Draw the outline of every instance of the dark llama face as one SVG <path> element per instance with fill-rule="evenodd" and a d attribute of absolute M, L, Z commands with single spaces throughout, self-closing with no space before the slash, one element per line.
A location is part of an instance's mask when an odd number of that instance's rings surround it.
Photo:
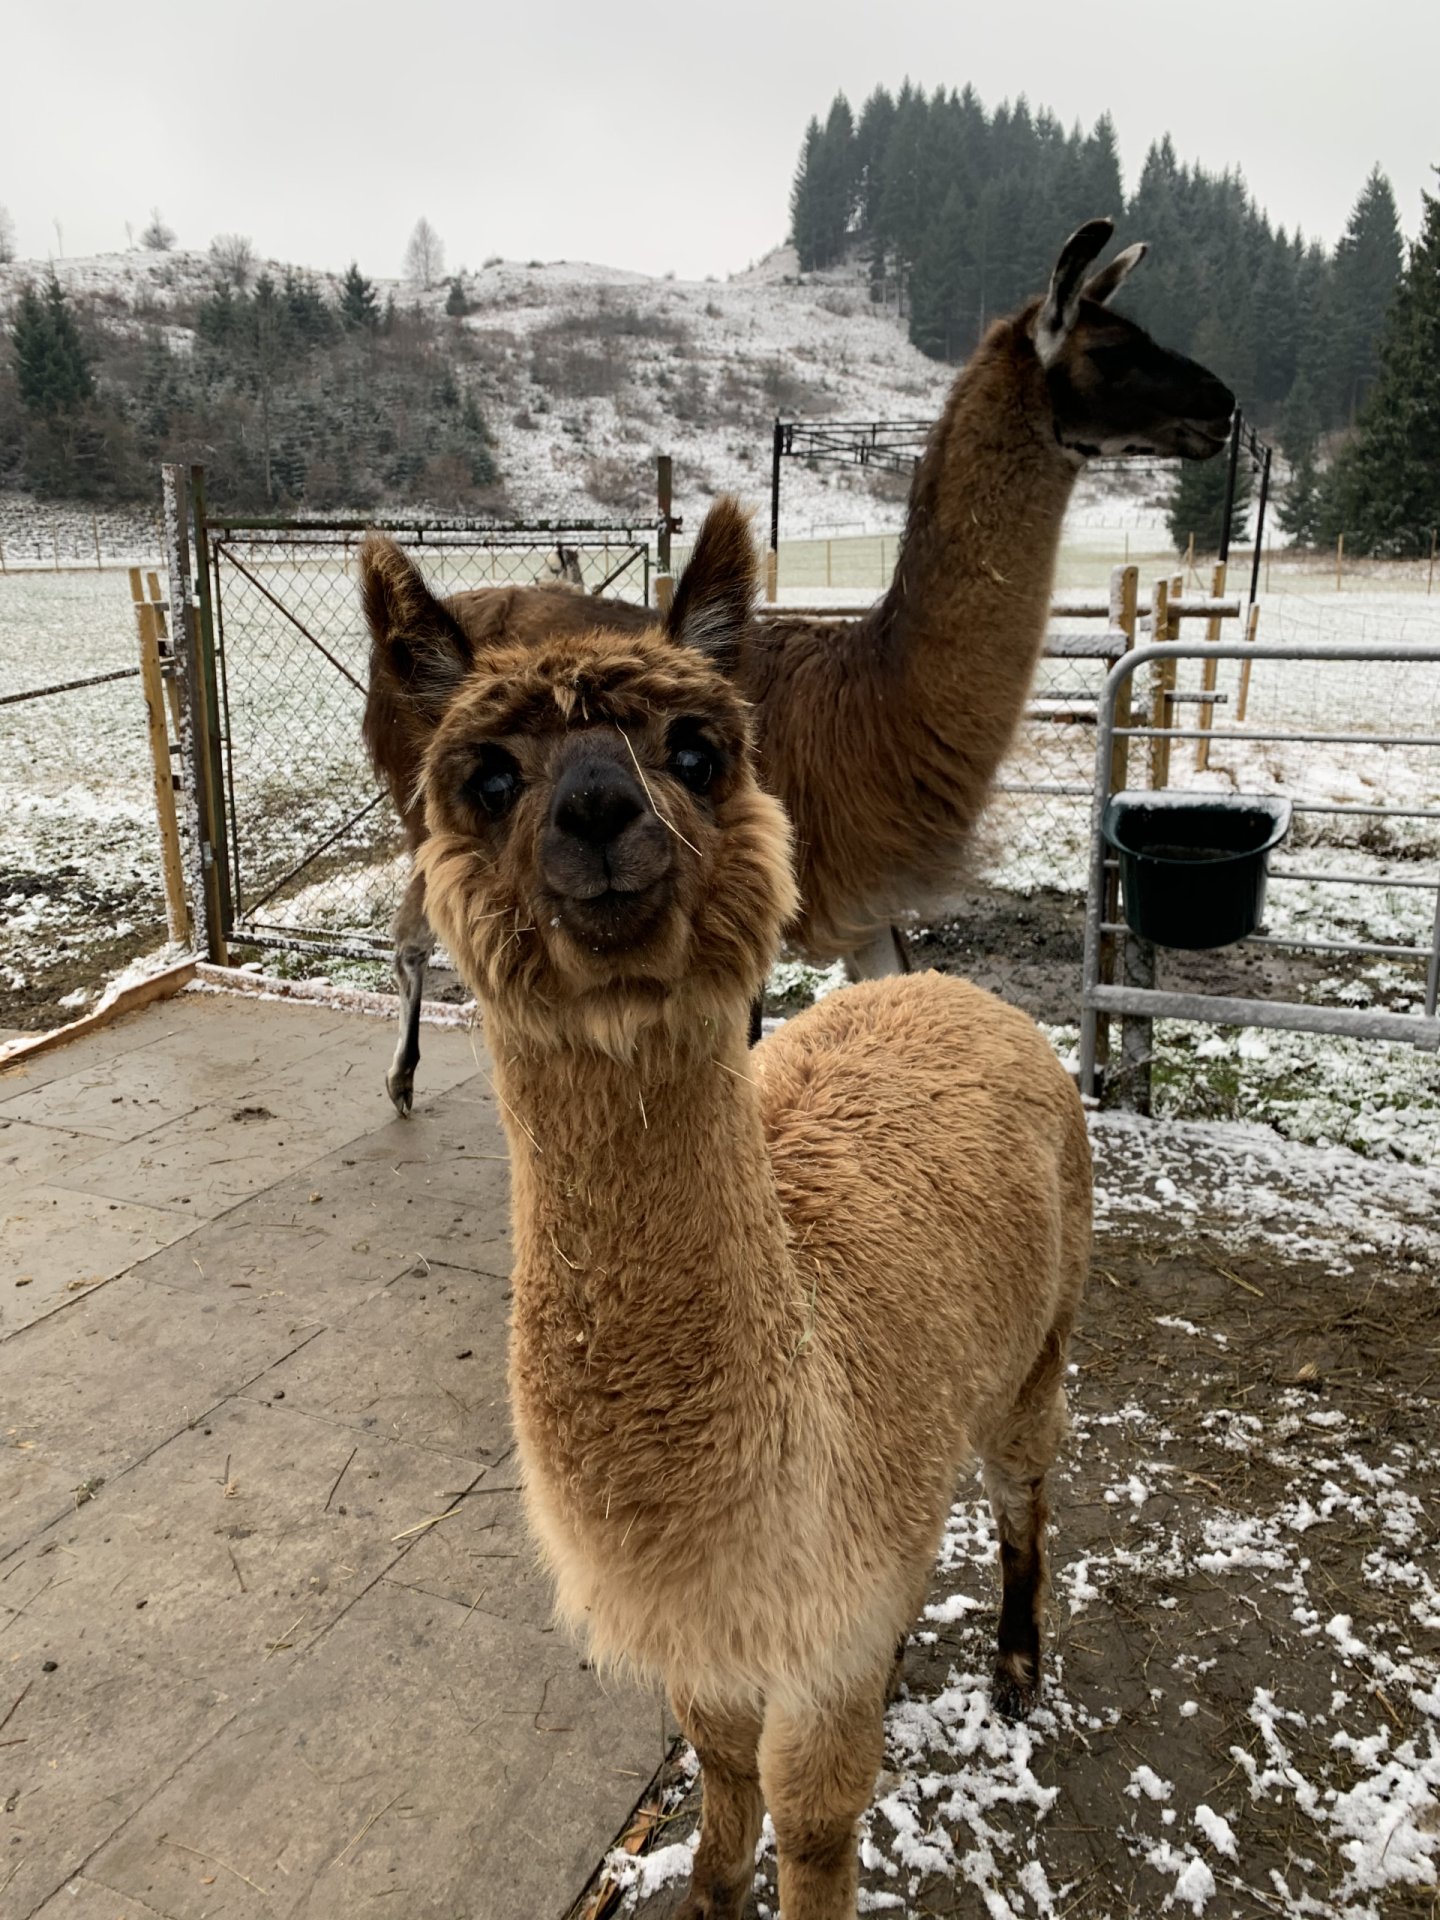
<path fill-rule="evenodd" d="M 1037 353 L 1045 369 L 1058 440 L 1078 455 L 1176 455 L 1201 459 L 1213 456 L 1227 441 L 1235 403 L 1233 392 L 1198 363 L 1161 347 L 1138 325 L 1108 310 L 1107 303 L 1146 254 L 1144 245 L 1133 245 L 1087 282 L 1086 270 L 1111 237 L 1111 221 L 1088 222 L 1065 244 L 1047 296 L 1033 308 L 1030 326 Z"/>

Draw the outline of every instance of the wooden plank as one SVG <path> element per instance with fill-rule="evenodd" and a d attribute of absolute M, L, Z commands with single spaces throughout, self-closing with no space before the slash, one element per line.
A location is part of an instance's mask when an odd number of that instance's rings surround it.
<path fill-rule="evenodd" d="M 1243 724 L 1247 713 L 1252 661 L 1247 659 L 1242 663 L 1237 708 L 1237 724 Z M 1251 605 L 1245 636 L 1247 643 L 1253 643 L 1256 638 L 1260 609 L 1258 603 Z"/>
<path fill-rule="evenodd" d="M 62 1027 L 0 1047 L 0 1073 L 22 1066 L 30 1060 L 107 1027 L 120 1017 L 177 994 L 195 978 L 197 963 L 192 957 L 146 979 L 110 993 L 90 1012 Z"/>

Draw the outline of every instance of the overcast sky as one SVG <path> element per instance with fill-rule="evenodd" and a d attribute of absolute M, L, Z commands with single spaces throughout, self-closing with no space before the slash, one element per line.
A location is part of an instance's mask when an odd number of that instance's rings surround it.
<path fill-rule="evenodd" d="M 1239 167 L 1274 220 L 1333 242 L 1372 164 L 1390 174 L 1409 235 L 1440 154 L 1440 4 L 1427 0 L 1217 0 L 1187 9 L 1141 0 L 1109 6 L 1037 0 L 979 6 L 932 0 L 846 0 L 631 7 L 562 0 L 550 4 L 255 0 L 224 9 L 202 0 L 10 0 L 0 52 L 0 191 L 25 257 L 119 250 L 157 204 L 185 246 L 204 247 L 218 231 L 248 234 L 264 255 L 313 266 L 396 275 L 416 216 L 426 213 L 445 244 L 448 266 L 477 266 L 487 257 L 580 259 L 695 278 L 740 270 L 785 237 L 789 186 L 805 122 L 843 88 L 857 109 L 874 84 L 974 85 L 988 107 L 1022 93 L 1069 123 L 1113 112 L 1130 189 L 1149 141 L 1168 128 L 1182 159 Z"/>

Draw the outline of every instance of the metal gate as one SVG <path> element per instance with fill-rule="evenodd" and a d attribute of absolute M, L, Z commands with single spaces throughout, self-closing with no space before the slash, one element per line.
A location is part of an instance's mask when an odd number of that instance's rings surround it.
<path fill-rule="evenodd" d="M 466 589 L 556 582 L 563 561 L 581 589 L 645 603 L 649 600 L 652 530 L 632 523 L 559 522 L 509 525 L 378 517 L 374 521 L 253 520 L 206 512 L 201 474 L 192 468 L 167 479 L 167 534 L 171 534 L 173 602 L 176 574 L 186 587 L 182 671 L 192 685 L 185 756 L 192 846 L 191 892 L 197 903 L 197 943 L 219 959 L 227 942 L 365 960 L 389 955 L 389 921 L 406 883 L 408 868 L 391 802 L 376 783 L 361 742 L 369 643 L 359 603 L 355 555 L 367 527 L 391 534 L 414 556 L 432 590 L 442 596 Z"/>

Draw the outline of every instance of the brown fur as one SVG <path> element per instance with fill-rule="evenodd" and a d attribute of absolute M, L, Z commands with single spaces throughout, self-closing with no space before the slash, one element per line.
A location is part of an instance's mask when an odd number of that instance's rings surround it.
<path fill-rule="evenodd" d="M 748 1054 L 745 1016 L 795 902 L 785 815 L 755 779 L 746 704 L 691 642 L 721 656 L 741 633 L 752 558 L 739 509 L 726 502 L 712 512 L 666 631 L 575 633 L 483 650 L 436 731 L 424 764 L 428 836 L 417 854 L 436 925 L 482 1004 L 511 1147 L 516 1254 L 510 1379 L 529 1513 L 556 1578 L 560 1608 L 601 1657 L 663 1679 L 703 1760 L 706 1804 L 689 1920 L 740 1914 L 764 1801 L 776 1822 L 784 1920 L 850 1920 L 855 1911 L 855 1822 L 872 1792 L 897 1641 L 915 1617 L 961 1466 L 981 1458 L 1005 1556 L 996 1703 L 1023 1712 L 1038 1685 L 1044 1477 L 1062 1429 L 1064 1356 L 1088 1261 L 1090 1160 L 1079 1100 L 1029 1020 L 967 984 L 929 974 L 859 986 L 828 998 Z M 714 774 L 702 792 L 682 780 L 676 741 L 705 740 Z M 479 797 L 498 768 L 516 770 L 507 813 L 492 819 Z"/>
<path fill-rule="evenodd" d="M 994 325 L 956 380 L 914 476 L 904 536 L 891 588 L 867 615 L 846 627 L 797 616 L 744 624 L 730 640 L 735 678 L 753 706 L 760 778 L 786 805 L 794 826 L 801 908 L 787 936 L 794 948 L 815 962 L 856 958 L 895 918 L 936 904 L 954 883 L 971 833 L 1019 723 L 1045 636 L 1063 516 L 1086 450 L 1208 451 L 1220 445 L 1234 397 L 1200 367 L 1166 351 L 1102 304 L 1125 277 L 1119 261 L 1084 288 L 1081 276 L 1110 235 L 1109 222 L 1092 222 L 1068 241 L 1047 298 Z M 409 799 L 430 722 L 396 714 L 415 699 L 415 651 L 407 625 L 425 588 L 413 568 L 400 620 L 378 622 L 365 588 L 373 650 L 364 738 L 405 817 L 412 844 L 423 830 Z M 458 595 L 436 610 L 459 632 L 457 651 L 600 627 L 627 634 L 643 630 L 651 615 L 624 602 L 563 598 L 553 589 L 503 589 Z M 361 549 L 361 576 L 393 578 L 410 564 L 394 543 L 372 534 Z M 1035 335 L 1048 322 L 1058 345 L 1043 365 Z M 411 1076 L 401 1073 L 397 1104 L 408 1111 Z M 1091 354 L 1109 354 L 1103 377 Z"/>

